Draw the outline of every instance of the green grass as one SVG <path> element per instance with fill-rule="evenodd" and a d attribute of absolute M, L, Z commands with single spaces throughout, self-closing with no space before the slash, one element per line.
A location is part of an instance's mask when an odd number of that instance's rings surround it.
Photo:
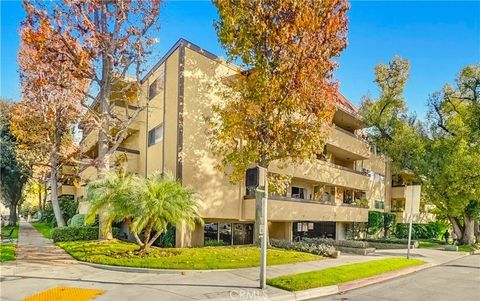
<path fill-rule="evenodd" d="M 17 224 L 16 226 L 12 226 L 6 225 L 7 226 L 2 226 L 2 234 L 8 234 L 10 230 L 14 227 L 15 227 L 15 229 L 12 235 L 12 238 L 17 239 L 18 237 L 18 233 L 19 225 Z"/>
<path fill-rule="evenodd" d="M 45 223 L 35 222 L 37 223 L 32 223 L 33 227 L 38 231 L 46 238 L 52 239 L 51 238 L 51 227 L 49 223 Z"/>
<path fill-rule="evenodd" d="M 135 252 L 139 247 L 135 244 L 118 241 L 109 242 L 101 241 L 77 241 L 75 242 L 61 242 L 57 244 L 78 260 L 87 262 L 110 265 L 120 266 L 150 268 L 175 269 L 226 269 L 259 266 L 260 256 L 259 248 L 249 246 L 202 247 L 200 248 L 183 248 L 179 249 L 171 248 L 153 248 L 144 256 L 137 255 Z M 269 265 L 283 264 L 316 260 L 322 259 L 321 256 L 301 252 L 277 249 L 268 249 L 267 260 Z"/>
<path fill-rule="evenodd" d="M 15 260 L 15 253 L 16 245 L 14 244 L 0 244 L 0 262 Z"/>
<path fill-rule="evenodd" d="M 419 248 L 432 248 L 441 247 L 445 244 L 443 243 L 438 242 L 424 241 L 420 241 L 419 244 Z"/>
<path fill-rule="evenodd" d="M 458 247 L 458 251 L 461 252 L 469 252 L 474 251 L 480 249 L 480 243 L 477 243 L 473 245 L 459 245 Z"/>
<path fill-rule="evenodd" d="M 396 270 L 402 269 L 408 267 L 424 264 L 424 261 L 416 259 L 409 259 L 398 257 L 390 258 L 340 266 L 309 272 L 283 276 L 267 280 L 267 284 L 289 291 L 296 291 L 325 286 L 334 285 L 350 281 L 369 277 Z"/>

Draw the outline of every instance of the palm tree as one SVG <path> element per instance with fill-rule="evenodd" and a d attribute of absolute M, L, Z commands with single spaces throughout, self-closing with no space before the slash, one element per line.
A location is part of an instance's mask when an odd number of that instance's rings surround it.
<path fill-rule="evenodd" d="M 140 244 L 141 250 L 148 250 L 158 237 L 167 230 L 168 223 L 176 226 L 185 225 L 191 229 L 197 224 L 203 224 L 203 221 L 199 215 L 198 210 L 198 206 L 194 192 L 187 188 L 177 181 L 169 174 L 154 173 L 145 180 L 145 192 L 142 194 L 143 198 L 144 210 L 141 215 L 136 218 L 133 227 L 134 231 L 138 233 L 144 232 L 142 245 Z M 156 232 L 153 236 L 151 232 Z"/>
<path fill-rule="evenodd" d="M 163 175 L 159 173 L 154 173 L 146 179 L 141 178 L 136 175 L 122 172 L 108 172 L 103 178 L 90 182 L 87 189 L 87 199 L 90 203 L 90 207 L 86 217 L 86 224 L 93 223 L 96 213 L 101 214 L 105 224 L 105 229 L 100 229 L 103 233 L 107 233 L 111 226 L 112 222 L 118 222 L 125 221 L 140 248 L 139 252 L 147 251 L 161 234 L 167 231 L 168 224 L 177 226 L 184 225 L 192 229 L 198 224 L 204 224 L 198 213 L 198 207 L 194 192 L 183 186 L 170 175 Z M 143 238 L 139 236 L 143 231 Z"/>
<path fill-rule="evenodd" d="M 87 189 L 87 199 L 90 203 L 90 207 L 86 216 L 85 223 L 90 224 L 94 222 L 96 214 L 100 214 L 105 221 L 104 227 L 99 230 L 105 235 L 111 233 L 111 226 L 112 222 L 120 222 L 125 220 L 130 227 L 135 217 L 139 216 L 143 210 L 143 204 L 140 200 L 143 198 L 141 196 L 144 192 L 144 183 L 139 177 L 133 174 L 127 174 L 123 172 L 116 172 L 112 171 L 105 174 L 103 178 L 98 179 L 89 183 Z"/>

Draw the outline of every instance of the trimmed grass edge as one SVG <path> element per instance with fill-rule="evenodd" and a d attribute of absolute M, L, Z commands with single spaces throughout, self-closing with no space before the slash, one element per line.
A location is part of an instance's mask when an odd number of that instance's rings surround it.
<path fill-rule="evenodd" d="M 417 259 L 407 259 L 399 257 L 390 258 L 345 265 L 314 271 L 303 273 L 282 276 L 266 280 L 267 284 L 285 290 L 295 292 L 315 288 L 341 284 L 351 281 L 367 278 L 410 267 L 422 265 L 424 261 Z"/>

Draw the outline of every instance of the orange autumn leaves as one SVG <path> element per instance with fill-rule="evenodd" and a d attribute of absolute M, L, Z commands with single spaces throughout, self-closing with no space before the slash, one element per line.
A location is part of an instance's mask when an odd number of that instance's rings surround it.
<path fill-rule="evenodd" d="M 242 178 L 247 167 L 254 164 L 259 164 L 266 167 L 273 161 L 300 161 L 310 159 L 323 150 L 324 145 L 330 134 L 331 122 L 336 108 L 337 84 L 333 79 L 333 72 L 338 65 L 334 60 L 346 46 L 348 4 L 345 0 L 307 1 L 286 0 L 282 1 L 266 0 L 214 0 L 221 18 L 216 24 L 217 34 L 231 61 L 241 61 L 244 69 L 249 70 L 227 83 L 221 94 L 225 102 L 214 107 L 214 115 L 209 119 L 212 126 L 211 141 L 213 151 L 223 159 L 221 168 L 233 167 L 232 180 L 236 181 Z"/>

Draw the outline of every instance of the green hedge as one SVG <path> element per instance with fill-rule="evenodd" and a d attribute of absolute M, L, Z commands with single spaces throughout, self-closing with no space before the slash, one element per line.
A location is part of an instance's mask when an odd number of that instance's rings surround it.
<path fill-rule="evenodd" d="M 332 245 L 336 247 L 360 248 L 363 249 L 363 248 L 367 248 L 369 247 L 368 243 L 364 241 L 352 240 L 335 240 L 327 238 L 303 238 L 302 241 L 306 243 L 313 244 L 321 244 Z"/>
<path fill-rule="evenodd" d="M 384 216 L 383 212 L 377 211 L 369 211 L 368 214 L 368 221 L 367 225 L 368 229 L 368 233 L 372 235 L 376 234 L 380 229 L 383 229 L 384 225 Z"/>
<path fill-rule="evenodd" d="M 99 227 L 83 226 L 81 227 L 65 227 L 55 228 L 51 230 L 52 238 L 54 242 L 70 241 L 79 241 L 98 240 Z M 120 230 L 119 228 L 112 228 L 113 236 L 118 238 Z"/>
<path fill-rule="evenodd" d="M 447 229 L 446 226 L 440 223 L 430 223 L 426 224 L 412 224 L 412 239 L 439 239 L 445 231 Z M 395 232 L 395 236 L 398 238 L 404 239 L 408 238 L 408 234 L 409 224 L 397 224 Z"/>
<path fill-rule="evenodd" d="M 71 218 L 71 222 L 70 222 L 69 226 L 74 227 L 80 227 L 84 226 L 85 216 L 85 214 L 76 214 Z"/>
<path fill-rule="evenodd" d="M 69 196 L 60 196 L 58 199 L 61 212 L 64 219 L 67 223 L 77 212 L 78 208 L 78 202 L 74 201 L 73 197 Z M 42 212 L 41 221 L 45 223 L 49 223 L 52 228 L 58 227 L 53 210 L 51 202 L 48 202 L 46 208 Z"/>
<path fill-rule="evenodd" d="M 328 244 L 317 244 L 302 242 L 295 242 L 283 240 L 270 239 L 270 244 L 272 247 L 303 252 L 319 255 L 327 257 L 336 257 L 336 250 L 332 245 Z"/>

